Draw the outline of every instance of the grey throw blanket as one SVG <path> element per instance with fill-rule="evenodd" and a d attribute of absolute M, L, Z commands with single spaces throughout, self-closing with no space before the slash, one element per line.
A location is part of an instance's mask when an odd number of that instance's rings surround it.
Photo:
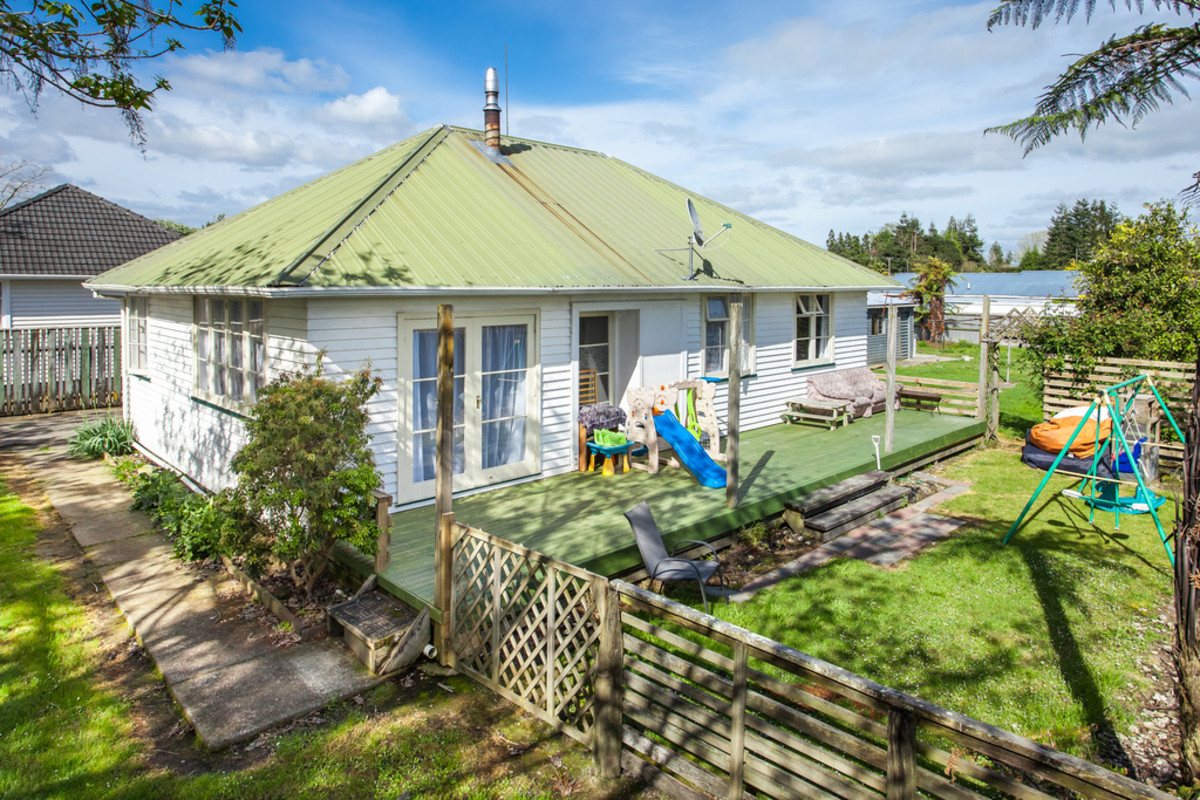
<path fill-rule="evenodd" d="M 588 436 L 592 435 L 597 429 L 612 429 L 624 424 L 626 420 L 626 413 L 618 407 L 602 404 L 584 405 L 579 407 L 579 422 L 585 429 Z"/>

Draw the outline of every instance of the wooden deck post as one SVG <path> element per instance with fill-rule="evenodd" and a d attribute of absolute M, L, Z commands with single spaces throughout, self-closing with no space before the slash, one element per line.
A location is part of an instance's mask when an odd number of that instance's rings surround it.
<path fill-rule="evenodd" d="M 592 733 L 592 750 L 601 778 L 612 779 L 619 778 L 621 774 L 622 729 L 623 721 L 623 680 L 624 649 L 619 594 L 602 576 L 592 576 L 592 592 L 597 605 L 600 633 L 597 652 L 595 693 L 597 708 Z"/>
<path fill-rule="evenodd" d="M 903 709 L 891 708 L 888 714 L 888 735 L 886 763 L 886 800 L 911 800 L 915 797 L 916 785 L 916 766 L 915 755 L 916 733 L 916 716 L 911 712 Z"/>
<path fill-rule="evenodd" d="M 439 525 L 443 516 L 452 510 L 453 471 L 454 385 L 454 331 L 453 305 L 439 303 L 437 312 L 438 336 L 437 409 L 435 485 L 435 517 Z"/>
<path fill-rule="evenodd" d="M 982 311 L 980 320 L 979 339 L 980 346 L 979 365 L 979 381 L 977 418 L 981 421 L 990 418 L 987 412 L 990 395 L 988 390 L 991 373 L 989 355 L 990 346 L 987 339 L 990 329 L 990 296 L 985 295 L 982 300 Z M 989 429 L 986 436 L 985 440 L 990 438 L 995 433 Z"/>
<path fill-rule="evenodd" d="M 899 337 L 897 307 L 889 304 L 887 310 L 887 370 L 885 406 L 884 452 L 889 453 L 893 452 L 894 446 L 894 437 L 896 390 L 896 366 Z"/>
<path fill-rule="evenodd" d="M 726 465 L 727 473 L 725 506 L 732 509 L 737 507 L 741 377 L 741 368 L 743 301 L 742 294 L 731 294 L 728 378 L 728 391 Z"/>
<path fill-rule="evenodd" d="M 454 626 L 453 561 L 455 518 L 454 513 L 447 513 L 439 517 L 439 529 L 435 553 L 435 571 L 434 604 L 441 613 L 441 622 L 433 625 L 434 646 L 438 649 L 439 662 L 444 666 L 455 667 L 457 663 L 456 655 L 453 650 L 452 639 Z"/>
<path fill-rule="evenodd" d="M 378 489 L 371 492 L 375 500 L 375 520 L 379 530 L 375 558 L 374 572 L 378 574 L 384 572 L 389 564 L 390 558 L 391 531 L 392 523 L 389 511 L 392 499 L 390 495 Z"/>

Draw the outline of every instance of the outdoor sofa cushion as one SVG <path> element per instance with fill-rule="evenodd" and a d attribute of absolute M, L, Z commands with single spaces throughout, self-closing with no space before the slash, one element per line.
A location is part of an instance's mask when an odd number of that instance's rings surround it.
<path fill-rule="evenodd" d="M 869 417 L 875 410 L 884 410 L 886 398 L 886 387 L 879 377 L 867 368 L 856 368 L 809 376 L 808 383 L 807 397 L 815 399 L 850 402 L 852 418 Z"/>

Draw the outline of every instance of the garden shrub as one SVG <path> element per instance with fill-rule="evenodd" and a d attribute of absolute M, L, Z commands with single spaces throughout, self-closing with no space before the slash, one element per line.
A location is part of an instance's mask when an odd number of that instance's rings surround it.
<path fill-rule="evenodd" d="M 126 455 L 133 451 L 134 432 L 132 423 L 118 418 L 107 416 L 102 418 L 91 420 L 76 428 L 69 442 L 69 452 L 72 456 L 92 459 L 99 458 L 106 454 L 112 456 Z"/>
<path fill-rule="evenodd" d="M 226 540 L 231 548 L 241 546 L 243 554 L 256 559 L 266 547 L 274 558 L 286 565 L 294 584 L 310 595 L 338 541 L 346 541 L 368 555 L 375 552 L 378 530 L 374 520 L 372 491 L 382 483 L 369 446 L 367 402 L 379 390 L 380 380 L 363 368 L 341 382 L 322 376 L 320 358 L 316 363 L 279 376 L 261 391 L 252 417 L 245 422 L 249 440 L 231 462 L 239 481 L 231 497 L 246 517 L 259 523 Z"/>
<path fill-rule="evenodd" d="M 217 555 L 221 552 L 220 546 L 227 529 L 238 524 L 227 499 L 221 495 L 210 497 L 192 492 L 171 471 L 154 469 L 148 472 L 132 472 L 133 508 L 149 513 L 156 524 L 171 538 L 174 556 L 186 561 L 202 560 Z"/>

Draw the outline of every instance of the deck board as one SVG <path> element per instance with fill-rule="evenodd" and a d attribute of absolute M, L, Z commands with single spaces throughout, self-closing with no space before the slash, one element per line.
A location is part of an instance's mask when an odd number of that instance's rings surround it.
<path fill-rule="evenodd" d="M 876 467 L 871 435 L 883 435 L 883 413 L 832 431 L 807 426 L 778 425 L 743 433 L 740 444 L 741 461 L 738 509 L 725 509 L 724 490 L 701 487 L 687 471 L 664 466 L 657 476 L 638 470 L 607 477 L 597 473 L 572 473 L 455 499 L 453 506 L 457 521 L 608 576 L 641 565 L 624 511 L 646 499 L 668 543 L 681 538 L 710 539 L 783 510 L 783 502 Z M 380 584 L 410 603 L 433 601 L 435 522 L 433 506 L 395 513 L 389 567 L 380 577 Z M 905 410 L 897 411 L 894 453 L 882 455 L 882 469 L 889 470 L 982 435 L 984 425 L 972 418 Z M 358 566 L 369 570 L 365 557 Z"/>

